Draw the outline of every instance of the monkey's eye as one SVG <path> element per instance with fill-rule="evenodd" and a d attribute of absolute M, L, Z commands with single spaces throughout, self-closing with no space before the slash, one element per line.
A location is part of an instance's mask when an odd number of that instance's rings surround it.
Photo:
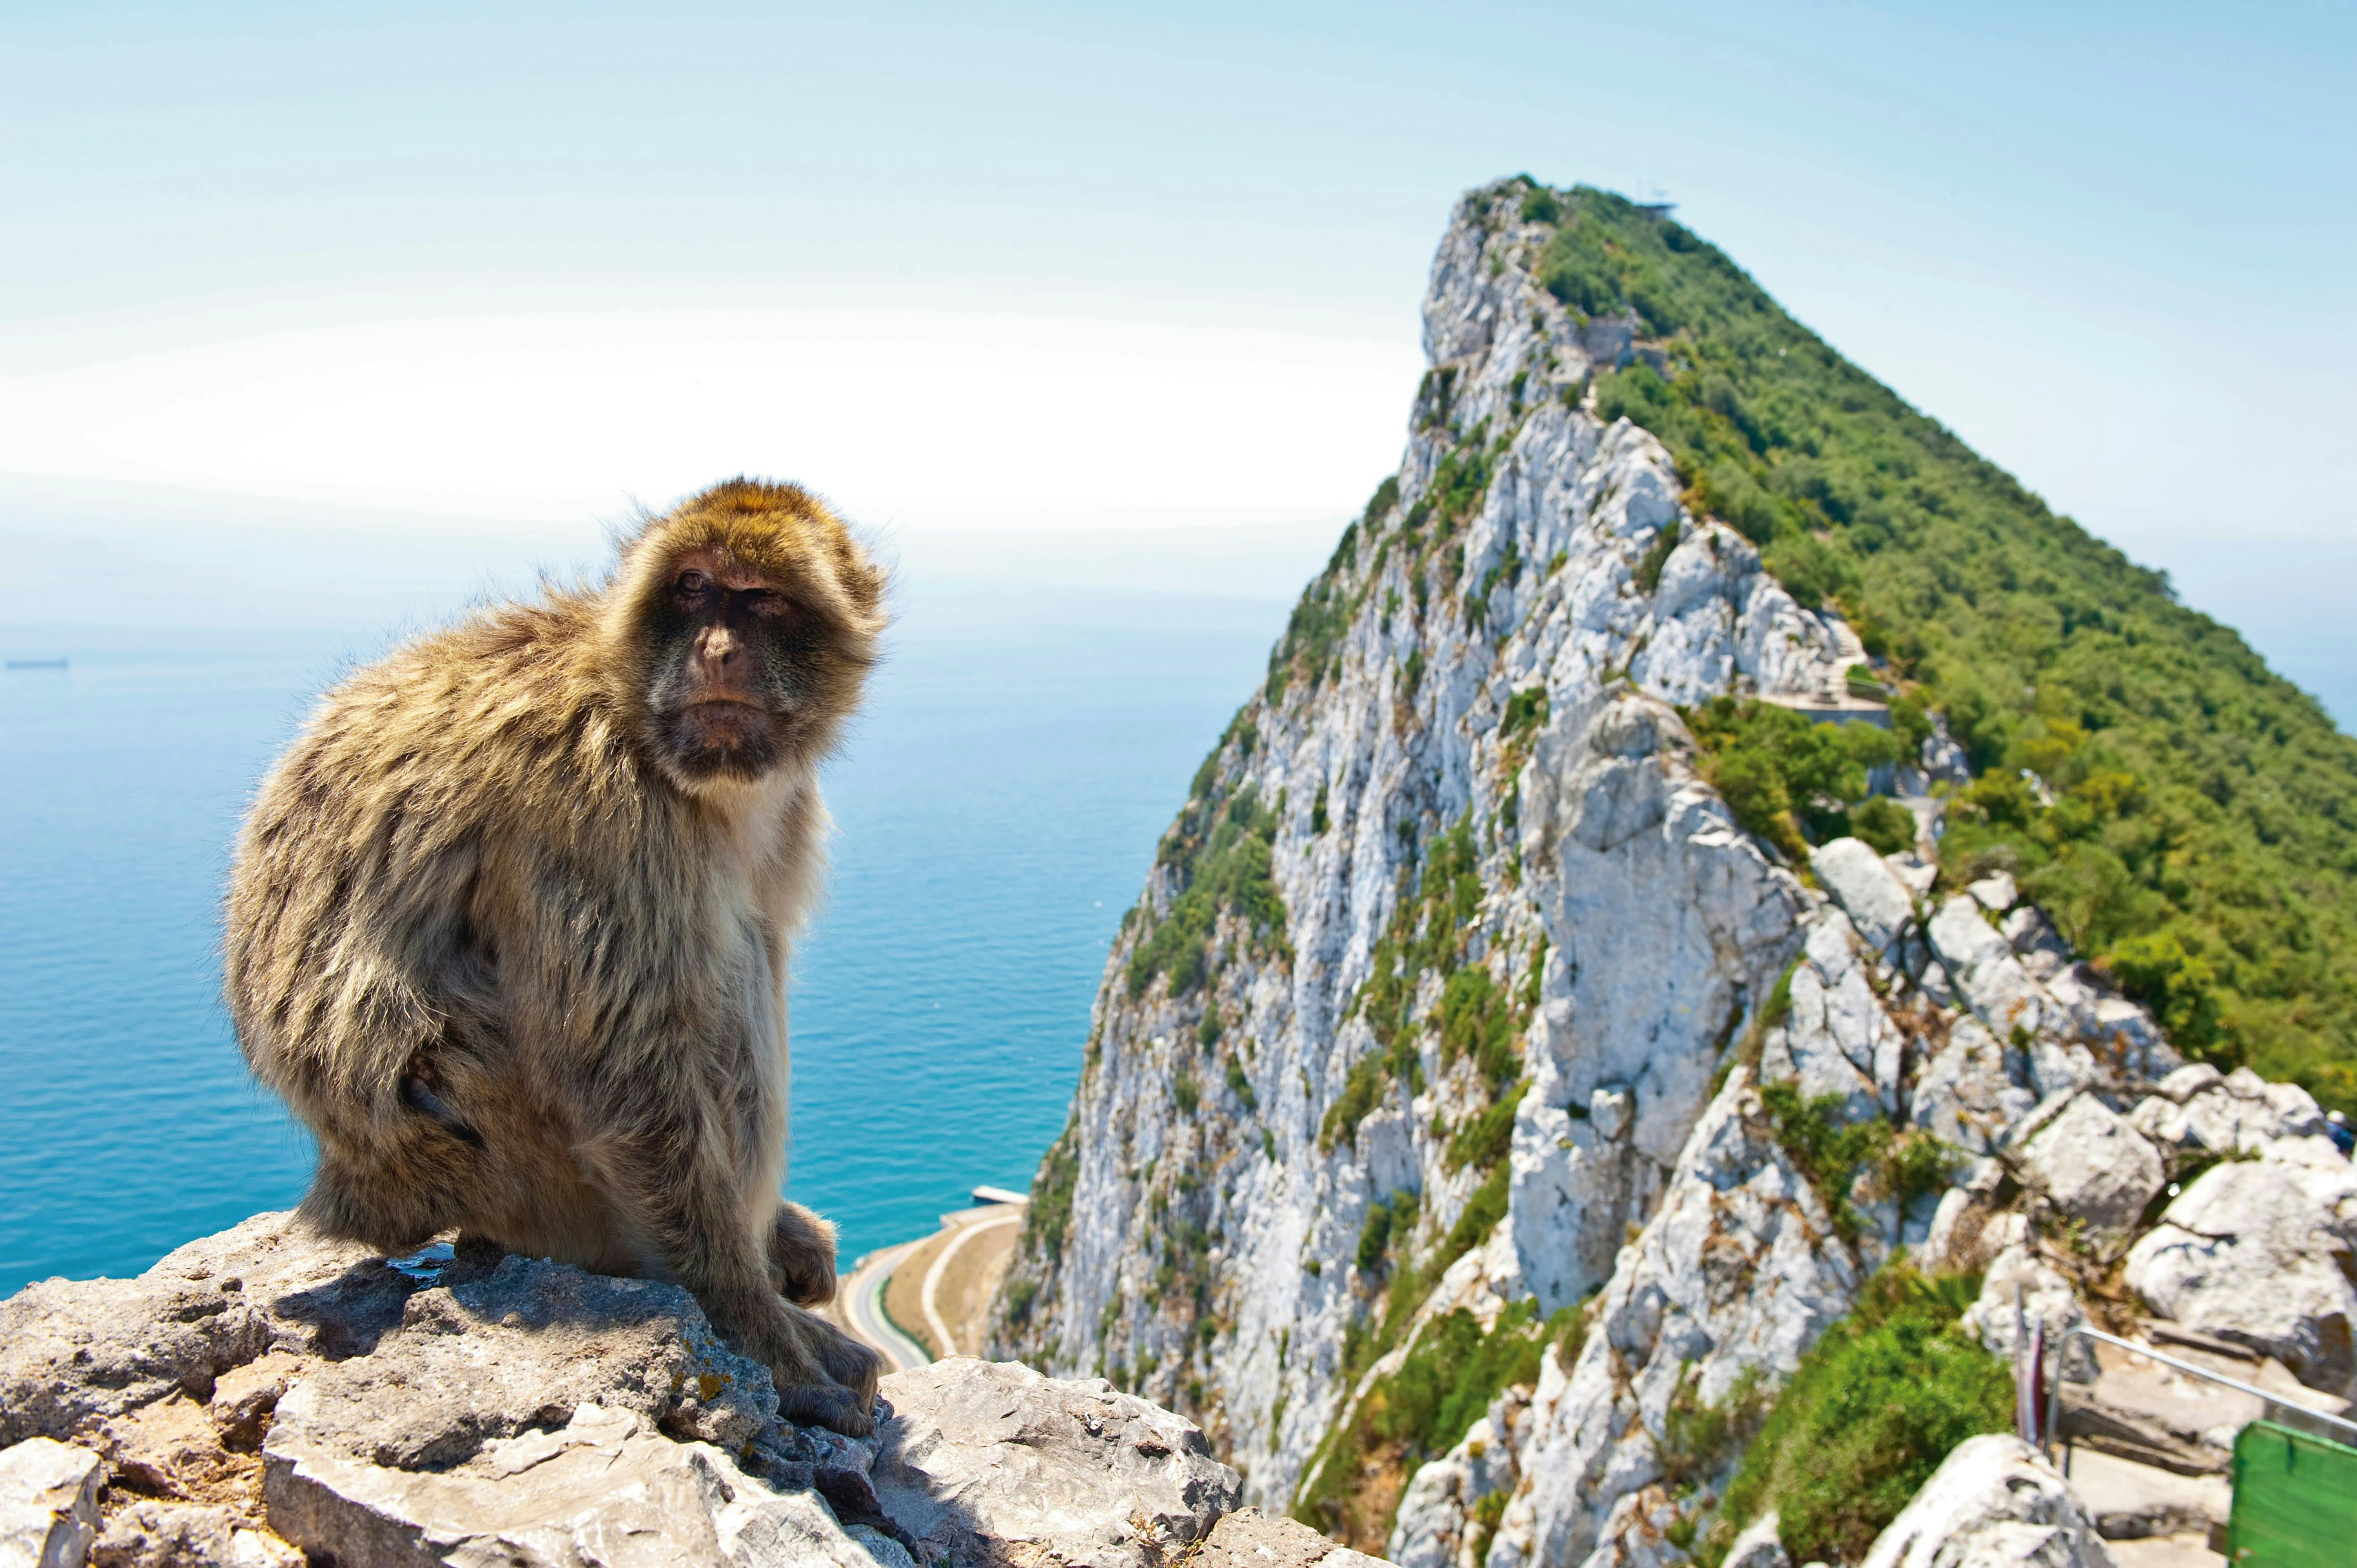
<path fill-rule="evenodd" d="M 676 591 L 686 596 L 699 596 L 711 586 L 711 579 L 700 571 L 691 569 L 681 573 L 675 581 L 674 586 Z"/>
<path fill-rule="evenodd" d="M 770 618 L 787 618 L 793 615 L 796 607 L 783 596 L 774 592 L 763 590 L 752 593 L 748 597 L 748 606 L 757 615 Z"/>

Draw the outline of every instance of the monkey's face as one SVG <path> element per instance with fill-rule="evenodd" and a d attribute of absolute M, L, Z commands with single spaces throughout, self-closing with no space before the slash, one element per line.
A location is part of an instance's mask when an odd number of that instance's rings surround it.
<path fill-rule="evenodd" d="M 835 633 L 821 613 L 794 594 L 794 585 L 749 568 L 723 548 L 706 547 L 681 553 L 649 618 L 656 660 L 649 703 L 660 760 L 684 783 L 757 779 L 792 757 L 823 746 L 844 705 L 836 695 Z"/>

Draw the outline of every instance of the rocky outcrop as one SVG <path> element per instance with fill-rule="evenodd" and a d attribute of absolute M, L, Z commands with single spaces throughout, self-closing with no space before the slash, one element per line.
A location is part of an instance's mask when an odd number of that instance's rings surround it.
<path fill-rule="evenodd" d="M 2128 1254 L 2126 1280 L 2158 1314 L 2279 1359 L 2308 1385 L 2341 1399 L 2357 1398 L 2357 1349 L 2352 1349 L 2352 1326 L 2357 1326 L 2357 1170 L 2336 1154 L 2317 1154 L 2304 1138 L 2287 1138 L 2266 1146 L 2261 1158 L 2217 1164 L 2185 1188 Z"/>
<path fill-rule="evenodd" d="M 780 1421 L 769 1372 L 721 1344 L 687 1293 L 662 1283 L 598 1277 L 561 1264 L 440 1247 L 402 1261 L 307 1237 L 282 1215 L 267 1215 L 176 1251 L 137 1280 L 40 1283 L 0 1306 L 0 1556 L 10 1563 L 339 1565 L 350 1568 L 429 1563 L 758 1565 L 1158 1564 L 1232 1560 L 1251 1542 L 1285 1548 L 1288 1563 L 1349 1564 L 1302 1525 L 1235 1515 L 1239 1483 L 1192 1423 L 1097 1381 L 1057 1382 L 1022 1367 L 955 1359 L 887 1379 L 877 1434 L 865 1442 Z"/>
<path fill-rule="evenodd" d="M 104 1467 L 97 1455 L 87 1450 L 37 1436 L 0 1452 L 0 1563 L 28 1568 L 69 1568 L 83 1560 L 96 1534 Z"/>

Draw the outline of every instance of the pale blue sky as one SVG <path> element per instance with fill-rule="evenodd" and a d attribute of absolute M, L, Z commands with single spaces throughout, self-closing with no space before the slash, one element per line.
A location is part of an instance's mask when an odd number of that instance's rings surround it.
<path fill-rule="evenodd" d="M 662 492 L 696 465 L 791 468 L 900 526 L 983 526 L 1033 509 L 1060 523 L 1338 520 L 1396 456 L 1428 256 L 1456 193 L 1504 173 L 1658 190 L 1828 339 L 2099 532 L 2161 565 L 2223 542 L 2275 553 L 2314 596 L 2319 562 L 2356 564 L 2357 6 L 2122 5 L 1203 6 L 1175 15 L 1048 7 L 18 5 L 0 24 L 0 394 L 18 399 L 0 469 L 320 499 L 344 466 L 386 469 L 347 499 L 429 511 L 574 518 L 575 490 L 502 487 L 500 420 L 467 404 L 470 455 L 426 416 L 465 391 L 515 412 L 513 470 L 588 467 L 596 499 Z M 805 396 L 841 404 L 792 439 L 697 445 L 650 412 L 597 429 L 565 404 L 572 447 L 531 426 L 544 395 L 603 396 L 721 432 L 742 383 L 642 345 L 693 312 L 771 312 L 742 341 L 772 346 L 823 319 L 856 343 L 796 363 Z M 449 369 L 447 341 L 510 342 L 481 320 L 558 312 L 628 323 L 593 361 Z M 1136 331 L 993 381 L 986 368 L 1043 316 L 1119 323 Z M 963 321 L 965 368 L 924 372 L 942 313 Z M 891 393 L 844 371 L 871 330 Z M 1167 372 L 1171 328 L 1204 352 L 1197 381 Z M 208 412 L 188 390 L 245 379 Z M 177 435 L 205 457 L 145 462 Z"/>

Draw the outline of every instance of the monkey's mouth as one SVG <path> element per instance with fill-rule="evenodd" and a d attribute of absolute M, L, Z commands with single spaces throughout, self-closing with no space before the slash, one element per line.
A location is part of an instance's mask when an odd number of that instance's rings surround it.
<path fill-rule="evenodd" d="M 726 773 L 750 777 L 765 770 L 777 757 L 780 738 L 779 716 L 755 703 L 735 698 L 714 698 L 695 702 L 673 712 L 664 724 L 666 746 L 676 764 L 690 776 Z"/>

